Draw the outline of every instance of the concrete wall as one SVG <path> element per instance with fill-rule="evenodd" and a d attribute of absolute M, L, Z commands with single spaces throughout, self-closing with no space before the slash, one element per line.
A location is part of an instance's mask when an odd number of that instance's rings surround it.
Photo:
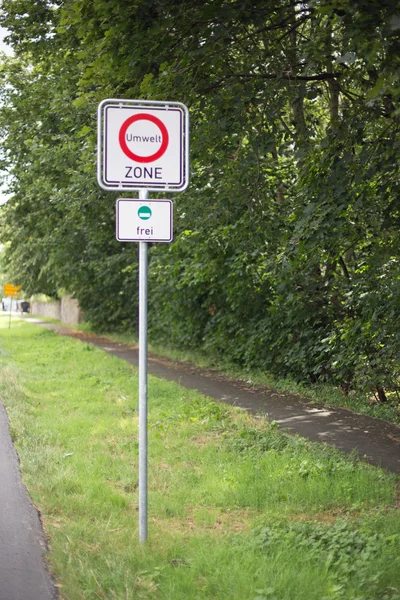
<path fill-rule="evenodd" d="M 48 318 L 61 319 L 61 301 L 52 301 L 50 302 L 31 302 L 31 306 L 30 311 L 32 314 L 42 316 Z"/>
<path fill-rule="evenodd" d="M 83 321 L 83 313 L 79 306 L 78 301 L 70 296 L 63 296 L 61 301 L 41 302 L 31 302 L 31 314 L 37 315 L 48 318 L 60 319 L 63 323 L 72 325 L 77 324 Z"/>
<path fill-rule="evenodd" d="M 77 324 L 83 321 L 83 315 L 82 311 L 79 306 L 78 300 L 69 295 L 70 296 L 63 296 L 61 302 L 61 321 L 66 324 Z"/>

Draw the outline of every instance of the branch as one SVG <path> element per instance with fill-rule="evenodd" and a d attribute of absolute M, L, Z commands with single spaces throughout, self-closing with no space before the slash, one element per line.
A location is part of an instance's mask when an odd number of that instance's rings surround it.
<path fill-rule="evenodd" d="M 244 79 L 257 78 L 272 80 L 273 79 L 278 79 L 298 81 L 320 81 L 336 79 L 341 77 L 343 73 L 339 72 L 335 73 L 324 72 L 316 75 L 293 75 L 289 73 L 281 74 L 250 74 L 238 73 L 237 76 Z"/>
<path fill-rule="evenodd" d="M 296 81 L 319 81 L 332 80 L 340 78 L 342 74 L 341 72 L 333 73 L 324 72 L 316 75 L 292 75 L 287 73 L 285 74 L 253 74 L 237 73 L 234 77 L 242 80 L 257 79 L 277 80 Z M 206 93 L 218 88 L 224 84 L 228 80 L 233 78 L 225 78 L 208 87 L 203 91 Z"/>
<path fill-rule="evenodd" d="M 344 260 L 342 256 L 340 256 L 339 259 L 339 261 L 343 274 L 348 281 L 350 281 L 350 275 Z"/>

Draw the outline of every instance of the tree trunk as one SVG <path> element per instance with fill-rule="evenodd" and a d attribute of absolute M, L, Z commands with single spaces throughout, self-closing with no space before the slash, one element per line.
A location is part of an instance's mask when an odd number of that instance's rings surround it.
<path fill-rule="evenodd" d="M 379 386 L 376 386 L 376 392 L 381 403 L 386 403 L 388 400 L 383 387 Z"/>

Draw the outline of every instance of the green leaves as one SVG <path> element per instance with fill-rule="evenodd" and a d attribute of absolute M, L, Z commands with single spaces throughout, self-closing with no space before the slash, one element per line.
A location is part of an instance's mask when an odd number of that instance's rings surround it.
<path fill-rule="evenodd" d="M 137 247 L 114 241 L 114 194 L 101 192 L 95 180 L 96 104 L 107 97 L 179 100 L 189 105 L 191 114 L 191 186 L 175 198 L 175 242 L 169 247 L 153 245 L 150 252 L 150 327 L 154 338 L 182 346 L 203 348 L 234 361 L 302 379 L 323 380 L 369 389 L 376 384 L 393 387 L 397 380 L 399 341 L 394 325 L 398 317 L 399 243 L 399 154 L 398 7 L 396 2 L 351 3 L 340 0 L 319 0 L 311 3 L 219 2 L 185 2 L 78 0 L 33 3 L 4 1 L 0 17 L 10 32 L 17 58 L 5 62 L 0 127 L 3 138 L 3 163 L 10 173 L 12 198 L 2 210 L 1 234 L 11 275 L 30 292 L 52 292 L 61 286 L 75 293 L 89 318 L 100 327 L 135 327 L 137 279 Z"/>

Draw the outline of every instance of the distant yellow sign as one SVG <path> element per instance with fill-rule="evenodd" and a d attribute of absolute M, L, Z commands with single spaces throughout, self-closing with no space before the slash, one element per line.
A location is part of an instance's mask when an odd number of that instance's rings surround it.
<path fill-rule="evenodd" d="M 5 296 L 15 296 L 15 297 L 20 295 L 20 292 L 21 286 L 14 286 L 16 285 L 10 283 L 6 283 L 5 285 L 4 283 L 3 294 Z"/>

